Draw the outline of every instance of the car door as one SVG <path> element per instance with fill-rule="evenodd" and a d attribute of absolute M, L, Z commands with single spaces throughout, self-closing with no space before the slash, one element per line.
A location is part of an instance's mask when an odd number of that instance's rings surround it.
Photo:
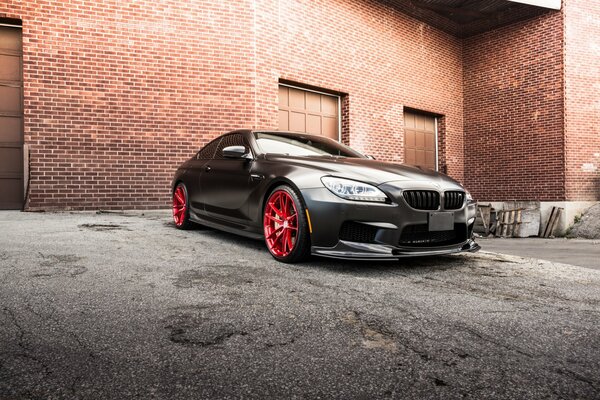
<path fill-rule="evenodd" d="M 240 158 L 227 158 L 223 156 L 223 149 L 230 146 L 244 146 L 249 151 L 250 147 L 241 133 L 235 133 L 224 136 L 218 146 L 213 159 L 206 163 L 200 176 L 199 195 L 204 208 L 204 212 L 206 216 L 221 223 L 240 224 L 246 225 L 248 221 L 248 200 L 250 188 L 250 172 L 252 164 L 251 160 Z"/>
<path fill-rule="evenodd" d="M 189 205 L 192 213 L 199 215 L 205 215 L 204 206 L 201 197 L 200 184 L 201 176 L 204 172 L 206 164 L 211 161 L 221 140 L 220 137 L 210 142 L 198 152 L 194 158 L 187 163 L 186 169 L 185 182 L 188 189 Z"/>

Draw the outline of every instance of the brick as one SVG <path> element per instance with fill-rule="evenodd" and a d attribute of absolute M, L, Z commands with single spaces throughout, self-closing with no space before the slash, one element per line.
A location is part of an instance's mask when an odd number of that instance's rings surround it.
<path fill-rule="evenodd" d="M 170 179 L 177 166 L 215 136 L 236 128 L 275 129 L 278 125 L 277 89 L 280 79 L 342 93 L 342 141 L 381 160 L 403 162 L 403 109 L 407 107 L 439 114 L 439 169 L 462 182 L 481 200 L 591 200 L 600 198 L 600 177 L 588 166 L 600 166 L 598 76 L 600 58 L 596 55 L 600 11 L 596 2 L 565 0 L 563 9 L 462 40 L 403 14 L 387 2 L 361 0 L 307 1 L 294 0 L 218 1 L 139 0 L 128 2 L 80 0 L 75 3 L 52 0 L 4 0 L 0 5 L 0 16 L 23 20 L 24 59 L 25 140 L 30 149 L 30 184 L 28 209 L 156 208 L 168 205 Z"/>
<path fill-rule="evenodd" d="M 234 128 L 258 128 L 273 129 L 277 127 L 277 87 L 280 78 L 348 94 L 343 98 L 343 141 L 379 158 L 399 162 L 403 160 L 402 108 L 406 106 L 442 114 L 444 130 L 440 153 L 449 173 L 462 180 L 463 176 L 461 41 L 378 2 L 360 1 L 311 2 L 266 0 L 230 2 L 210 1 L 138 0 L 133 4 L 84 0 L 74 3 L 48 0 L 7 0 L 0 5 L 0 16 L 23 20 L 24 56 L 25 140 L 30 146 L 31 164 L 29 209 L 162 207 L 168 204 L 170 179 L 177 165 L 214 137 Z M 419 67 L 429 63 L 433 68 Z"/>
<path fill-rule="evenodd" d="M 566 196 L 568 200 L 584 200 L 591 201 L 600 200 L 600 63 L 598 38 L 600 37 L 600 3 L 592 1 L 566 0 L 564 13 L 565 39 L 565 114 Z"/>
<path fill-rule="evenodd" d="M 465 145 L 465 183 L 476 198 L 487 201 L 530 200 L 565 200 L 564 141 L 562 81 L 563 67 L 562 50 L 563 20 L 561 12 L 551 12 L 526 21 L 517 23 L 465 39 L 464 44 L 464 105 L 465 123 L 464 127 Z"/>

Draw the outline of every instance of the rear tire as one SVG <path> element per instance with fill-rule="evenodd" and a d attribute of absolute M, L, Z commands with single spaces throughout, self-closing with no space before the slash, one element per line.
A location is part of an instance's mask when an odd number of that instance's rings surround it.
<path fill-rule="evenodd" d="M 307 259 L 310 254 L 310 235 L 308 221 L 305 208 L 299 194 L 288 185 L 282 185 L 275 188 L 268 196 L 263 212 L 263 222 L 265 242 L 271 254 L 276 260 L 286 263 L 295 263 Z"/>
<path fill-rule="evenodd" d="M 175 188 L 173 192 L 172 203 L 173 214 L 173 218 L 175 225 L 178 229 L 186 230 L 191 228 L 193 224 L 190 220 L 189 213 L 189 201 L 187 189 L 184 183 L 179 183 Z"/>

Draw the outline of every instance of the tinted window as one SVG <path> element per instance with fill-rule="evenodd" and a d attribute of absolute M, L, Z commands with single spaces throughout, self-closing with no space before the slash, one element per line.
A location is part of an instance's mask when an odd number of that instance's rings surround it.
<path fill-rule="evenodd" d="M 255 135 L 258 146 L 263 153 L 280 154 L 295 156 L 338 156 L 345 157 L 364 158 L 364 156 L 348 147 L 327 138 L 319 138 L 299 135 L 295 136 L 273 133 L 263 133 L 257 132 Z"/>
<path fill-rule="evenodd" d="M 198 152 L 197 157 L 197 159 L 204 159 L 202 160 L 212 159 L 216 149 L 221 139 L 222 138 L 217 138 L 208 144 Z"/>
<path fill-rule="evenodd" d="M 247 149 L 249 149 L 242 134 L 230 134 L 232 135 L 227 135 L 223 137 L 217 148 L 217 150 L 214 159 L 222 159 L 224 158 L 222 154 L 223 149 L 230 146 L 243 146 Z"/>

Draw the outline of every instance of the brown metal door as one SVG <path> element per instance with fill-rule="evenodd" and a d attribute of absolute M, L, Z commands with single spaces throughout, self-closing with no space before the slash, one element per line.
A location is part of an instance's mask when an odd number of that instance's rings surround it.
<path fill-rule="evenodd" d="M 339 131 L 338 108 L 339 97 L 281 85 L 279 87 L 279 130 L 307 133 L 326 136 L 337 141 L 339 140 Z"/>
<path fill-rule="evenodd" d="M 408 112 L 404 112 L 404 122 L 405 138 L 404 142 L 405 152 L 405 163 L 408 164 L 434 170 L 436 169 L 436 124 L 435 117 Z"/>
<path fill-rule="evenodd" d="M 23 120 L 22 97 L 22 48 L 21 29 L 16 27 L 0 26 L 0 209 L 21 209 L 23 205 L 24 192 L 23 171 Z"/>

